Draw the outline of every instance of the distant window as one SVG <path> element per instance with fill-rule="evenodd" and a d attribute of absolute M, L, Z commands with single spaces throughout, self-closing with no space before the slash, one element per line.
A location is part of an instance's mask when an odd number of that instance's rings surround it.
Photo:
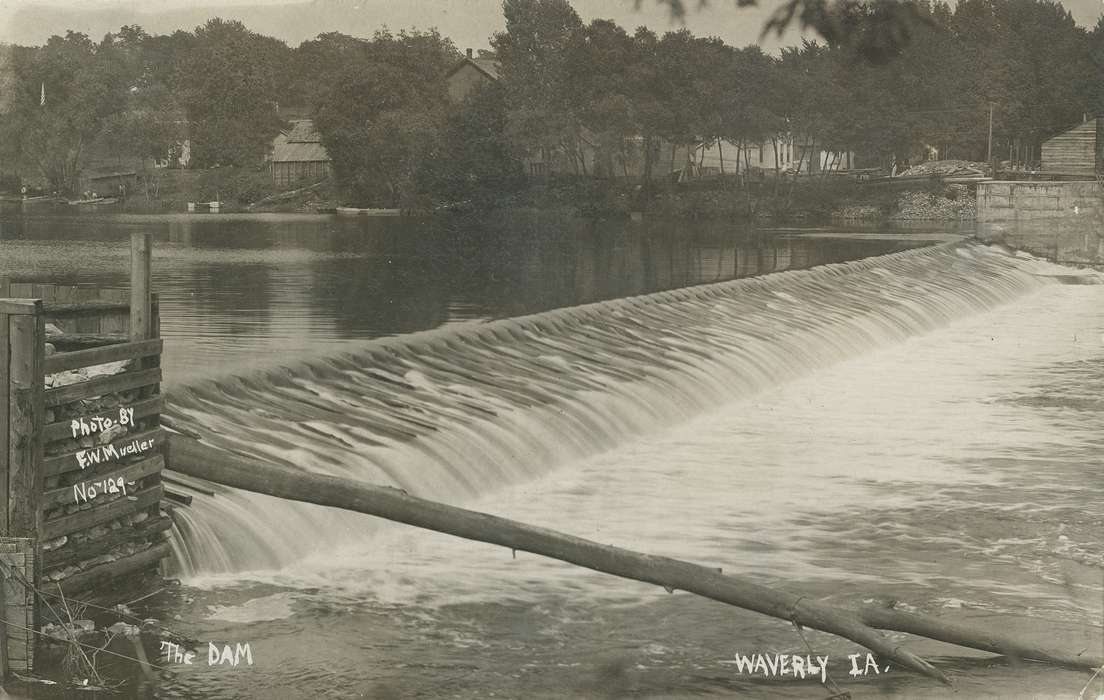
<path fill-rule="evenodd" d="M 764 145 L 760 142 L 758 149 L 758 160 L 761 165 L 764 160 Z"/>

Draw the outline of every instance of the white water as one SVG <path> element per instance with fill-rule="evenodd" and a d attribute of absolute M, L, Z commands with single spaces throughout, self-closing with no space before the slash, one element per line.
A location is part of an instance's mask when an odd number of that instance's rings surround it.
<path fill-rule="evenodd" d="M 998 306 L 1048 285 L 1044 263 L 978 245 L 954 245 L 545 313 L 526 318 L 458 327 L 366 344 L 359 353 L 235 380 L 206 383 L 173 392 L 172 417 L 211 443 L 311 471 L 400 486 L 416 495 L 466 505 L 509 486 L 534 482 L 560 465 L 578 462 L 624 444 L 641 449 L 630 460 L 669 448 L 650 441 L 680 439 L 666 429 L 771 387 Z M 191 509 L 178 509 L 177 560 L 184 574 L 191 576 L 285 568 L 314 555 L 336 563 L 343 548 L 357 547 L 378 523 L 366 517 L 216 487 L 217 497 L 198 497 Z M 830 491 L 832 474 L 810 478 L 810 488 L 746 520 L 760 529 Z M 746 475 L 717 494 L 771 486 L 770 470 L 759 449 L 752 480 Z M 661 477 L 674 483 L 694 472 L 690 464 L 642 475 L 642 487 L 652 491 Z M 689 435 L 730 445 L 735 436 L 721 428 L 692 424 Z M 915 469 L 930 481 L 951 479 L 955 470 L 918 462 Z M 830 457 L 838 442 L 825 435 L 808 443 L 811 455 Z M 642 535 L 637 544 L 651 542 L 649 524 L 629 514 L 623 526 Z M 789 411 L 777 415 L 790 431 L 802 414 Z M 814 434 L 819 423 L 807 414 L 805 431 Z M 769 553 L 775 546 L 764 549 L 764 561 L 786 568 Z M 901 443 L 907 445 L 908 427 L 899 426 Z M 838 460 L 825 459 L 828 470 L 837 469 Z M 961 433 L 947 426 L 948 441 Z M 632 492 L 616 496 L 632 501 Z"/>

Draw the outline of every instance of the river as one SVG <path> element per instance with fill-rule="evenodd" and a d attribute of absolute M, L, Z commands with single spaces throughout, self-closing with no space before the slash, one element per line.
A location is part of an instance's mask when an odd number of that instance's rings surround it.
<path fill-rule="evenodd" d="M 953 244 L 943 231 L 776 230 L 751 233 L 720 224 L 600 224 L 523 216 L 477 225 L 297 217 L 28 217 L 0 216 L 0 273 L 44 281 L 125 285 L 128 231 L 155 232 L 154 285 L 161 295 L 166 374 L 178 419 L 224 443 L 309 469 L 399 484 L 413 492 L 632 549 L 684 558 L 841 604 L 893 599 L 904 609 L 968 618 L 1070 649 L 1099 648 L 1104 599 L 1104 401 L 1104 285 L 1054 284 L 1035 263 L 975 244 Z M 739 669 L 735 655 L 772 652 L 829 655 L 832 680 L 856 697 L 946 697 L 947 689 L 901 670 L 850 677 L 851 643 L 812 632 L 806 645 L 789 625 L 680 593 L 607 577 L 528 555 L 222 489 L 181 515 L 177 566 L 186 585 L 160 613 L 194 639 L 250 644 L 255 663 L 248 667 L 173 666 L 149 681 L 130 668 L 128 693 L 144 697 L 828 697 L 816 680 L 764 679 Z M 959 697 L 1077 697 L 1089 674 L 994 661 L 959 649 L 909 640 L 955 679 Z M 498 345 L 473 340 L 474 325 L 563 307 L 745 277 L 722 287 L 724 295 L 606 303 L 592 312 L 556 311 L 515 328 L 505 321 Z M 370 427 L 417 408 L 436 431 L 410 440 L 369 439 Z M 376 388 L 374 371 L 396 378 L 396 405 L 384 413 L 354 400 Z M 279 364 L 292 365 L 287 384 L 221 378 Z M 301 394 L 343 408 L 322 416 L 291 399 Z M 390 360 L 373 349 L 381 336 L 397 337 Z M 550 403 L 518 404 L 520 386 Z M 487 420 L 452 409 L 494 406 Z M 474 381 L 489 371 L 502 390 Z"/>

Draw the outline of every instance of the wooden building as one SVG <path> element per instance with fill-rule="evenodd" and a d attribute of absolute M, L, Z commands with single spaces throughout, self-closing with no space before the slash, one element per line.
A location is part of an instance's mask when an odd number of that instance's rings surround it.
<path fill-rule="evenodd" d="M 465 58 L 452 68 L 446 76 L 447 87 L 450 99 L 455 103 L 460 103 L 472 92 L 482 85 L 499 81 L 499 64 L 493 56 L 485 56 L 473 57 L 472 49 L 468 49 Z"/>
<path fill-rule="evenodd" d="M 1093 176 L 1102 171 L 1104 160 L 1104 117 L 1097 116 L 1047 140 L 1042 145 L 1042 171 L 1056 174 Z"/>
<path fill-rule="evenodd" d="M 273 152 L 270 163 L 273 182 L 277 187 L 292 188 L 298 185 L 308 185 L 319 181 L 330 175 L 332 161 L 321 141 L 321 137 L 315 129 L 312 120 L 300 119 L 292 122 L 292 129 L 275 137 L 273 144 Z"/>

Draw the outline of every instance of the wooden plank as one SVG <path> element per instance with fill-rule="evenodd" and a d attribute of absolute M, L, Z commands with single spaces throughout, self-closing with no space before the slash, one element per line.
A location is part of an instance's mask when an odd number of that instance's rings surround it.
<path fill-rule="evenodd" d="M 169 543 L 165 542 L 151 546 L 147 549 L 111 563 L 98 566 L 65 579 L 60 582 L 61 589 L 67 595 L 71 595 L 100 586 L 122 577 L 132 575 L 145 569 L 157 566 L 159 561 L 171 555 L 171 547 Z"/>
<path fill-rule="evenodd" d="M 60 353 L 55 354 L 46 358 L 45 372 L 48 374 L 106 363 L 138 358 L 161 353 L 163 348 L 163 342 L 159 339 L 130 342 L 83 350 Z"/>
<path fill-rule="evenodd" d="M 0 459 L 4 460 L 5 467 L 0 475 L 0 536 L 7 536 L 8 532 L 9 513 L 8 478 L 9 441 L 10 433 L 9 421 L 11 376 L 10 371 L 10 337 L 9 326 L 11 317 L 5 314 L 0 314 Z"/>
<path fill-rule="evenodd" d="M 9 317 L 11 385 L 9 397 L 9 457 L 8 486 L 9 512 L 8 533 L 14 537 L 37 537 L 39 512 L 37 502 L 42 490 L 42 477 L 41 468 L 43 453 L 42 435 L 38 428 L 44 423 L 43 393 L 44 337 L 44 317 L 40 315 Z"/>
<path fill-rule="evenodd" d="M 166 516 L 148 517 L 148 519 L 129 528 L 124 528 L 98 539 L 66 544 L 60 548 L 43 552 L 44 564 L 44 571 L 48 571 L 80 561 L 87 560 L 108 552 L 123 544 L 150 536 L 170 529 L 173 523 L 172 519 Z"/>
<path fill-rule="evenodd" d="M 129 434 L 110 444 L 111 448 L 117 451 L 135 442 L 150 441 L 150 446 L 140 454 L 150 457 L 154 454 L 161 454 L 165 443 L 163 434 L 160 428 Z M 43 471 L 45 476 L 53 476 L 61 473 L 82 470 L 77 456 L 78 452 L 89 452 L 99 449 L 95 447 L 74 451 L 56 456 L 52 456 L 43 460 Z M 97 467 L 113 462 L 102 462 L 98 465 L 90 464 L 83 470 L 91 474 L 95 474 Z M 98 446 L 102 453 L 104 446 Z"/>
<path fill-rule="evenodd" d="M 99 377 L 82 382 L 46 390 L 45 395 L 46 406 L 51 407 L 73 402 L 79 400 L 138 388 L 160 383 L 162 376 L 160 368 L 150 370 L 130 371 L 108 376 Z"/>
<path fill-rule="evenodd" d="M 160 472 L 164 467 L 164 458 L 158 454 L 133 464 L 121 465 L 117 469 L 107 472 L 92 474 L 78 483 L 98 482 L 107 479 L 116 480 L 122 476 L 125 482 L 135 481 Z M 67 486 L 46 491 L 41 497 L 41 506 L 46 509 L 60 505 L 67 505 L 79 503 L 75 495 L 74 486 Z M 96 499 L 87 501 L 95 505 Z"/>
<path fill-rule="evenodd" d="M 43 437 L 45 445 L 60 440 L 73 439 L 70 419 L 47 424 L 43 430 Z M 126 407 L 133 410 L 135 420 L 159 414 L 163 408 L 163 398 L 159 395 L 148 399 L 143 400 Z M 110 409 L 83 416 L 87 419 L 96 417 L 118 419 L 118 409 Z"/>
<path fill-rule="evenodd" d="M 72 318 L 129 312 L 129 303 L 122 303 L 96 300 L 78 302 L 60 303 L 56 301 L 46 303 L 44 309 L 47 316 L 51 318 Z"/>
<path fill-rule="evenodd" d="M 58 350 L 69 351 L 129 342 L 129 336 L 124 334 L 76 333 L 63 333 L 63 334 L 50 336 L 47 340 L 54 345 Z"/>
<path fill-rule="evenodd" d="M 166 488 L 164 492 L 167 499 L 186 506 L 191 505 L 194 496 L 177 492 L 170 489 Z"/>
<path fill-rule="evenodd" d="M 133 340 L 143 340 L 151 337 L 151 297 L 151 261 L 152 235 L 148 233 L 133 232 L 131 238 L 131 288 L 130 311 L 130 335 Z"/>
<path fill-rule="evenodd" d="M 163 494 L 161 484 L 142 490 L 134 495 L 135 500 L 120 499 L 95 508 L 45 522 L 42 528 L 42 539 L 48 540 L 87 529 L 96 525 L 111 521 L 147 507 L 160 501 Z"/>
<path fill-rule="evenodd" d="M 17 315 L 32 315 L 36 313 L 36 310 L 40 308 L 41 302 L 37 302 L 33 300 L 13 299 L 0 299 L 0 314 Z"/>

